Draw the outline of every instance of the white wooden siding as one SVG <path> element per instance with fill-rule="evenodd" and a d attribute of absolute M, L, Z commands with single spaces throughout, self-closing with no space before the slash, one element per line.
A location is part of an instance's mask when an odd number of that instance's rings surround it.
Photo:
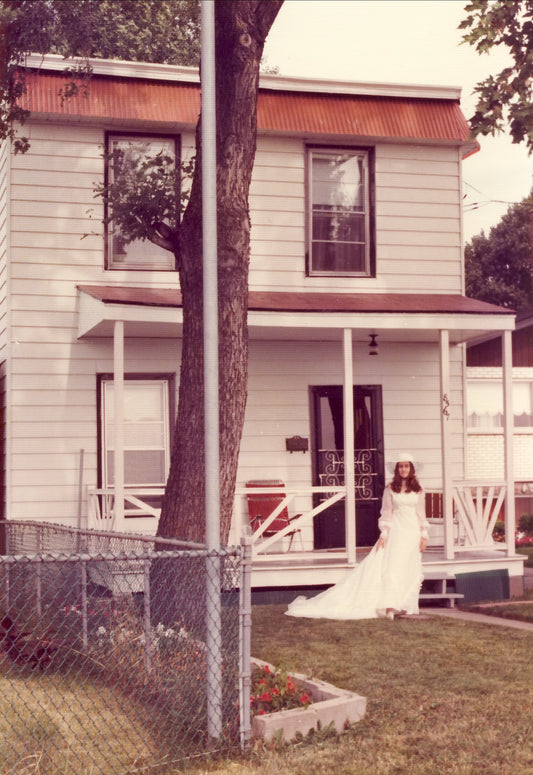
<path fill-rule="evenodd" d="M 427 146 L 380 144 L 375 148 L 376 252 L 376 278 L 305 277 L 306 230 L 305 207 L 305 143 L 298 139 L 260 137 L 250 196 L 252 226 L 251 289 L 320 290 L 336 292 L 358 291 L 375 292 L 408 290 L 422 292 L 461 292 L 462 250 L 460 239 L 460 156 L 456 149 Z"/>
<path fill-rule="evenodd" d="M 11 445 L 7 462 L 11 477 L 9 518 L 43 519 L 75 524 L 77 514 L 80 450 L 84 450 L 83 485 L 97 484 L 97 374 L 113 371 L 111 339 L 77 340 L 77 285 L 85 283 L 164 287 L 178 287 L 176 272 L 105 271 L 101 204 L 93 195 L 93 184 L 103 177 L 103 127 L 76 125 L 67 128 L 38 122 L 30 123 L 31 152 L 12 157 L 9 272 L 0 263 L 0 289 L 10 283 L 11 297 L 9 310 L 0 298 L 0 328 L 9 351 Z M 251 288 L 276 290 L 383 291 L 387 290 L 460 291 L 459 206 L 459 162 L 457 152 L 446 148 L 378 146 L 376 152 L 377 278 L 305 278 L 305 161 L 303 141 L 260 136 L 250 198 L 252 229 Z M 239 482 L 254 478 L 282 478 L 289 483 L 307 486 L 311 481 L 311 456 L 285 452 L 285 438 L 296 434 L 310 437 L 309 384 L 342 384 L 342 336 L 337 343 L 252 343 L 248 405 L 239 468 Z M 368 359 L 365 345 L 355 345 L 355 383 L 383 385 L 386 451 L 408 446 L 425 461 L 424 483 L 440 481 L 439 391 L 436 347 L 380 347 L 379 359 Z M 125 341 L 125 370 L 130 373 L 179 373 L 180 342 L 138 339 Z M 6 205 L 0 199 L 0 258 L 4 257 L 6 240 L 2 226 Z M 191 134 L 182 136 L 182 155 L 192 155 L 194 138 Z M 407 423 L 396 410 L 400 406 L 413 421 Z M 7 313 L 12 317 L 9 330 L 3 323 Z M 420 375 L 414 393 L 412 374 Z"/>

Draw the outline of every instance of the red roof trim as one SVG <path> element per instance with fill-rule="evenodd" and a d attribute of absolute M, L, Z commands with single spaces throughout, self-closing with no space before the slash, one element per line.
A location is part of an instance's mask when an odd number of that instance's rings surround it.
<path fill-rule="evenodd" d="M 470 131 L 457 100 L 317 93 L 261 89 L 258 98 L 258 129 L 266 132 L 380 138 L 414 139 L 461 144 L 468 142 Z M 57 94 L 66 81 L 61 72 L 40 71 L 27 74 L 27 93 L 20 103 L 33 113 L 80 117 L 90 119 L 153 122 L 195 126 L 200 110 L 200 88 L 198 84 L 96 75 L 92 76 L 87 96 L 79 95 L 63 102 Z"/>
<path fill-rule="evenodd" d="M 514 311 L 457 294 L 410 294 L 386 293 L 370 294 L 356 293 L 352 294 L 267 292 L 250 291 L 247 309 L 255 311 L 280 312 L 355 313 L 410 313 L 429 314 L 433 313 L 458 314 L 502 314 L 515 315 Z M 136 288 L 120 286 L 106 286 L 80 285 L 78 289 L 105 303 L 166 307 L 182 307 L 181 291 L 174 289 Z"/>

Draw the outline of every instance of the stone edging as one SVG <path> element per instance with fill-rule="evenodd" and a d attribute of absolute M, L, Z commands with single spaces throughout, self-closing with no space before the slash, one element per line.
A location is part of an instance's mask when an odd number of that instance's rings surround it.
<path fill-rule="evenodd" d="M 366 698 L 350 691 L 339 689 L 325 682 L 309 678 L 301 674 L 291 673 L 291 678 L 314 700 L 307 708 L 284 710 L 273 713 L 254 716 L 252 720 L 252 737 L 270 741 L 276 737 L 285 741 L 291 740 L 299 733 L 304 736 L 310 731 L 327 727 L 332 724 L 337 732 L 341 732 L 347 724 L 361 720 L 366 713 Z M 266 662 L 252 658 L 252 663 L 260 667 L 268 666 L 274 672 L 275 667 Z"/>

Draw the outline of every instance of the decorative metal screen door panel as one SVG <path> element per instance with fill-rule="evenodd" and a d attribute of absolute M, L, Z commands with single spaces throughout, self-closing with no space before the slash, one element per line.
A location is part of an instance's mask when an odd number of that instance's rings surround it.
<path fill-rule="evenodd" d="M 379 534 L 378 524 L 384 480 L 383 429 L 381 385 L 353 386 L 355 457 L 356 501 L 356 541 L 358 546 L 369 546 L 374 544 Z M 340 486 L 344 484 L 344 461 L 343 386 L 330 386 L 315 386 L 311 388 L 313 427 L 313 482 L 315 486 Z M 340 548 L 345 546 L 345 504 L 341 501 L 315 517 L 314 528 L 314 549 Z M 316 503 L 324 496 L 318 495 Z"/>

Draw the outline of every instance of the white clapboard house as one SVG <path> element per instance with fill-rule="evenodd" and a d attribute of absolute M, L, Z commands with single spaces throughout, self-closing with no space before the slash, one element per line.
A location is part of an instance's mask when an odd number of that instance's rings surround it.
<path fill-rule="evenodd" d="M 250 356 L 248 397 L 231 540 L 237 542 L 243 530 L 254 530 L 254 587 L 330 584 L 376 540 L 382 488 L 390 475 L 388 464 L 405 448 L 418 459 L 432 526 L 431 545 L 424 558 L 427 576 L 508 570 L 512 589 L 521 588 L 523 567 L 512 540 L 496 546 L 491 537 L 493 520 L 505 516 L 510 537 L 514 536 L 512 448 L 511 354 L 512 311 L 465 298 L 462 226 L 462 166 L 477 148 L 460 108 L 458 88 L 310 80 L 265 75 L 258 101 L 258 142 L 250 200 L 252 231 L 249 309 Z M 120 234 L 102 225 L 103 207 L 93 188 L 107 176 L 104 150 L 121 149 L 124 160 L 163 149 L 186 161 L 192 156 L 200 99 L 198 75 L 190 68 L 110 61 L 96 61 L 88 92 L 63 102 L 57 94 L 63 82 L 62 58 L 46 57 L 28 80 L 27 106 L 32 114 L 24 128 L 32 146 L 27 154 L 12 155 L 6 143 L 1 152 L 0 266 L 1 360 L 3 416 L 4 519 L 41 521 L 153 534 L 168 466 L 179 375 L 181 319 L 179 282 L 172 255 L 144 241 L 125 245 Z M 466 479 L 465 352 L 467 342 L 489 334 L 503 338 L 504 465 L 491 480 Z"/>

